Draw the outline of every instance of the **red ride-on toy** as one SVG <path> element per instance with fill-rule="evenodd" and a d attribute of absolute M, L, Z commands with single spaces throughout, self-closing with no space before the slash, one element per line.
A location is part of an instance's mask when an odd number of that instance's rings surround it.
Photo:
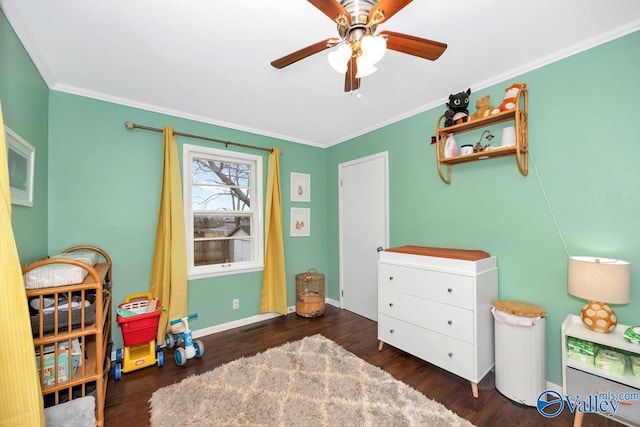
<path fill-rule="evenodd" d="M 121 328 L 124 344 L 124 350 L 119 348 L 116 351 L 116 363 L 114 367 L 114 378 L 119 381 L 123 373 L 143 368 L 157 363 L 158 367 L 164 366 L 164 356 L 156 345 L 156 339 L 158 320 L 162 310 L 159 301 L 152 299 L 150 292 L 126 296 L 125 303 L 119 305 L 116 319 Z"/>

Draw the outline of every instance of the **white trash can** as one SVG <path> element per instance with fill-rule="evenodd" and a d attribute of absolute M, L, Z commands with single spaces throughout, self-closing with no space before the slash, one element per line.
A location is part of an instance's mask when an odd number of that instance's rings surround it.
<path fill-rule="evenodd" d="M 546 382 L 546 369 L 545 356 L 546 348 L 545 337 L 546 311 L 542 307 L 524 302 L 504 300 L 497 300 L 491 310 L 494 316 L 495 342 L 495 387 L 502 394 L 514 402 L 529 406 L 536 406 L 539 394 L 547 389 Z"/>

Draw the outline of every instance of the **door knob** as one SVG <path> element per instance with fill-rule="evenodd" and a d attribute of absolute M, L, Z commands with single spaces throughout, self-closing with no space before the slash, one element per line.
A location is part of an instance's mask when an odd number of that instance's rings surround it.
<path fill-rule="evenodd" d="M 384 251 L 384 248 L 381 246 L 379 246 L 376 250 L 378 251 L 376 252 L 380 252 Z"/>

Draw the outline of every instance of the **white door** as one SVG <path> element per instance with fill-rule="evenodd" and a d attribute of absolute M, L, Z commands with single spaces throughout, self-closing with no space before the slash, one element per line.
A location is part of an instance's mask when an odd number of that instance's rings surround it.
<path fill-rule="evenodd" d="M 377 272 L 378 248 L 386 248 L 388 243 L 388 153 L 384 152 L 344 163 L 339 165 L 339 221 L 340 243 L 340 273 L 341 307 L 367 318 L 377 321 Z"/>

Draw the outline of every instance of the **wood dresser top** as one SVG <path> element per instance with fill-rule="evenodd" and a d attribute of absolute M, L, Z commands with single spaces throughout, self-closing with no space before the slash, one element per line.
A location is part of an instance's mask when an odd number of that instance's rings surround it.
<path fill-rule="evenodd" d="M 422 246 L 407 245 L 403 246 L 395 247 L 385 249 L 386 252 L 393 252 L 410 254 L 415 255 L 457 259 L 471 261 L 475 261 L 487 258 L 491 256 L 490 254 L 484 251 L 477 250 L 446 248 L 428 247 Z"/>

